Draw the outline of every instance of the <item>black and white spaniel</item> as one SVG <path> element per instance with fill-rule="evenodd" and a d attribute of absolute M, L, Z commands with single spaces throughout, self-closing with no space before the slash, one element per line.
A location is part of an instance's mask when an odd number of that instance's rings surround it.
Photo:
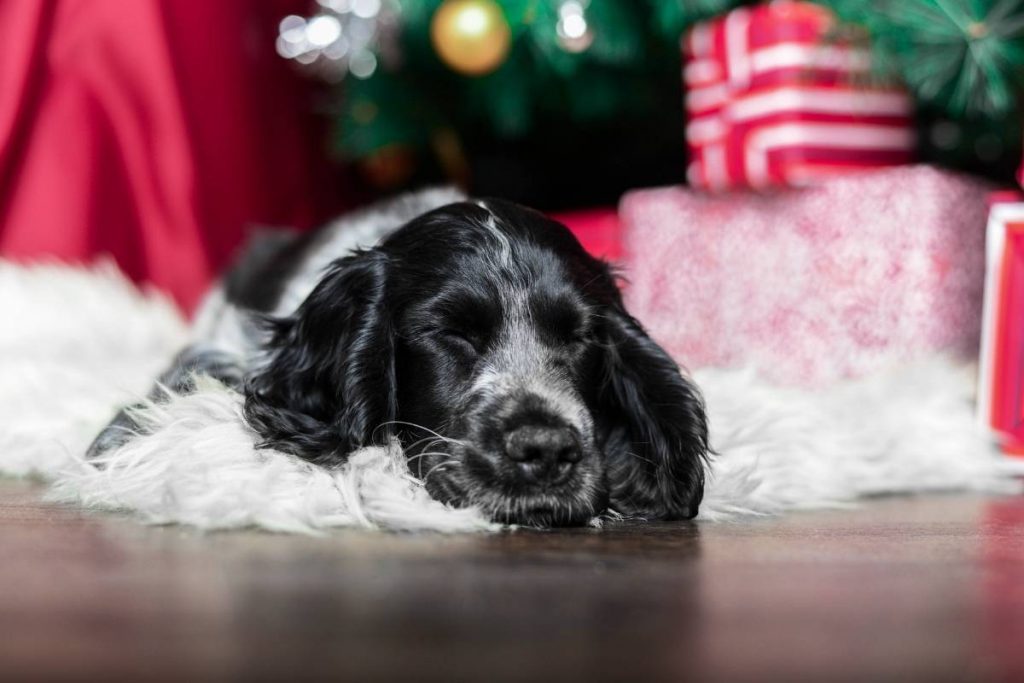
<path fill-rule="evenodd" d="M 353 450 L 396 437 L 403 445 L 409 468 L 435 498 L 457 506 L 475 505 L 496 520 L 537 526 L 582 524 L 606 510 L 648 519 L 684 519 L 696 516 L 702 496 L 708 444 L 705 410 L 698 390 L 625 309 L 610 266 L 588 255 L 566 227 L 526 208 L 498 199 L 470 201 L 450 191 L 434 189 L 348 216 L 305 236 L 269 235 L 257 240 L 204 304 L 195 324 L 195 339 L 157 384 L 181 393 L 191 390 L 196 372 L 213 376 L 245 393 L 245 417 L 262 444 L 328 467 L 342 463 Z M 120 413 L 91 446 L 94 454 L 124 443 L 137 428 L 128 411 Z"/>

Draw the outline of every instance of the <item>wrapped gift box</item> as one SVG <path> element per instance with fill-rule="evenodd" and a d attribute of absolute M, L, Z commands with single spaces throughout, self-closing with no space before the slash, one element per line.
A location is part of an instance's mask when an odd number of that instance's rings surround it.
<path fill-rule="evenodd" d="M 767 4 L 736 9 L 713 21 L 697 25 L 683 40 L 686 107 L 689 119 L 686 132 L 691 161 L 688 172 L 690 185 L 707 190 L 809 184 L 834 174 L 910 162 L 915 141 L 911 99 L 904 90 L 869 84 L 870 54 L 864 46 L 839 41 L 833 15 L 823 7 L 805 2 L 778 1 Z"/>
<path fill-rule="evenodd" d="M 980 363 L 979 413 L 984 424 L 996 432 L 1007 451 L 1024 455 L 1024 197 L 997 197 L 990 212 L 987 231 L 987 257 L 983 328 Z"/>
<path fill-rule="evenodd" d="M 937 350 L 976 355 L 979 342 L 984 273 L 984 245 L 988 186 L 981 181 L 923 166 L 907 166 L 834 178 L 817 187 L 770 194 L 710 195 L 678 186 L 627 193 L 621 203 L 629 307 L 661 343 L 685 366 L 752 366 L 768 378 L 784 384 L 813 385 L 863 374 Z"/>

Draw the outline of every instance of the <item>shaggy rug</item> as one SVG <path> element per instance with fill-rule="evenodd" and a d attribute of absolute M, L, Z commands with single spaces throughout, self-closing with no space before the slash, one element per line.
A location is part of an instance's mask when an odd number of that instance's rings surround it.
<path fill-rule="evenodd" d="M 498 529 L 473 509 L 452 509 L 432 500 L 419 482 L 407 474 L 400 447 L 368 448 L 354 453 L 345 465 L 331 472 L 282 453 L 255 449 L 253 435 L 242 419 L 240 395 L 215 382 L 201 381 L 198 392 L 143 409 L 138 416 L 151 432 L 106 455 L 101 469 L 81 458 L 87 444 L 120 405 L 136 402 L 187 336 L 186 325 L 170 303 L 154 293 L 141 292 L 110 266 L 82 269 L 50 265 L 23 267 L 0 262 L 0 415 L 0 472 L 13 476 L 37 476 L 49 482 L 51 498 L 89 508 L 127 511 L 150 523 L 179 523 L 206 529 L 257 527 L 277 531 L 314 533 L 336 527 L 357 526 L 401 530 L 469 531 Z M 1019 462 L 999 456 L 974 420 L 972 368 L 936 358 L 914 366 L 818 392 L 779 389 L 744 371 L 700 370 L 693 375 L 707 397 L 715 455 L 699 519 L 710 520 L 852 504 L 859 498 L 884 494 L 961 490 L 1019 492 Z"/>

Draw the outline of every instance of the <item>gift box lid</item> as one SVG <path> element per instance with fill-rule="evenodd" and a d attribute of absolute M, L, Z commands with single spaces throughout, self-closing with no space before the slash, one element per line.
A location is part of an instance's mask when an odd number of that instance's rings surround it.
<path fill-rule="evenodd" d="M 686 136 L 692 158 L 687 173 L 690 185 L 714 191 L 733 188 L 818 184 L 822 179 L 851 172 L 909 163 L 916 144 L 912 100 L 904 88 L 870 81 L 870 53 L 861 35 L 839 23 L 830 11 L 816 4 L 792 0 L 738 8 L 717 19 L 695 26 L 684 40 L 687 123 Z"/>

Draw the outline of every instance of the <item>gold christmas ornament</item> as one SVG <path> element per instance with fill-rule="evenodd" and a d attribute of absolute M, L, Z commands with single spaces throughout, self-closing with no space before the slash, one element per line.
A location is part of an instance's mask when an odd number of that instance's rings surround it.
<path fill-rule="evenodd" d="M 492 0 L 445 0 L 432 17 L 430 30 L 433 47 L 439 56 L 450 68 L 464 75 L 477 76 L 486 74 L 495 70 L 506 60 L 511 44 L 511 30 L 499 5 Z"/>

